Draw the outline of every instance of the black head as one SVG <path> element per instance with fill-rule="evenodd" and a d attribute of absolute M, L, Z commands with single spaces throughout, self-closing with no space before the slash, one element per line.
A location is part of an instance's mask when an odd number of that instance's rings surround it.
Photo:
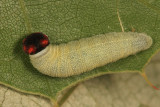
<path fill-rule="evenodd" d="M 24 52 L 26 52 L 28 54 L 33 55 L 39 52 L 44 49 L 49 45 L 49 41 L 47 36 L 44 34 L 40 32 L 35 32 L 37 33 L 33 33 L 27 36 L 23 41 L 23 48 Z"/>

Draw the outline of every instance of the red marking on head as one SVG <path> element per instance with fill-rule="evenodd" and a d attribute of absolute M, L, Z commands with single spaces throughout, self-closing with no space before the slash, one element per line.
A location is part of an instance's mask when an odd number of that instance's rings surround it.
<path fill-rule="evenodd" d="M 30 47 L 29 45 L 28 51 L 27 49 L 28 54 L 34 53 L 36 50 L 35 46 L 31 45 Z"/>
<path fill-rule="evenodd" d="M 47 40 L 48 38 L 48 36 L 44 35 L 43 35 Z"/>
<path fill-rule="evenodd" d="M 44 47 L 47 45 L 48 45 L 48 40 L 44 39 L 40 41 L 41 46 Z"/>
<path fill-rule="evenodd" d="M 24 43 L 26 39 L 27 38 L 23 39 L 23 43 Z"/>
<path fill-rule="evenodd" d="M 27 49 L 27 48 L 24 44 L 23 49 L 26 53 Z"/>

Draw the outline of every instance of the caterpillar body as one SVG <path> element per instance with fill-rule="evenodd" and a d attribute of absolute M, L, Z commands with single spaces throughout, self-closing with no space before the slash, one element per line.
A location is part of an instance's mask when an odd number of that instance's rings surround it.
<path fill-rule="evenodd" d="M 86 38 L 82 38 L 82 39 L 76 41 L 72 41 L 67 43 L 63 43 L 59 45 L 54 45 L 50 44 L 47 36 L 42 33 L 33 33 L 25 38 L 23 41 L 23 48 L 25 52 L 29 54 L 30 60 L 33 66 L 39 71 L 44 74 L 54 77 L 66 77 L 83 73 L 84 72 L 89 71 L 97 67 L 99 67 L 126 57 L 130 55 L 136 54 L 136 53 L 149 48 L 152 44 L 152 38 L 143 33 L 129 32 L 112 32 L 114 33 L 102 34 Z"/>

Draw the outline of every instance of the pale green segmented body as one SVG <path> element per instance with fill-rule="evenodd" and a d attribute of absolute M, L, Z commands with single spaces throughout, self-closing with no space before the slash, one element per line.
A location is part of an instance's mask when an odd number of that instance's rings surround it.
<path fill-rule="evenodd" d="M 136 53 L 140 51 L 148 49 L 152 44 L 152 40 L 150 36 L 146 36 L 148 35 L 141 33 L 126 32 L 122 32 L 118 33 L 113 33 L 103 34 L 86 38 L 81 39 L 77 41 L 72 41 L 68 43 L 64 44 L 56 45 L 50 45 L 40 52 L 34 55 L 30 55 L 31 62 L 35 68 L 36 68 L 42 73 L 50 76 L 57 77 L 65 77 L 79 74 L 94 69 L 94 68 L 102 66 L 111 62 L 114 62 L 120 59 Z"/>

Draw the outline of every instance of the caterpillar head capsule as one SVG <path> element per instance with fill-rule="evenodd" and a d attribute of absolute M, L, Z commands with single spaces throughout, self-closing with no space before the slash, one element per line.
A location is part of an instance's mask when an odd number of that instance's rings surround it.
<path fill-rule="evenodd" d="M 33 33 L 27 36 L 23 41 L 23 48 L 24 52 L 26 52 L 28 54 L 33 55 L 41 51 L 46 48 L 49 44 L 49 40 L 47 36 L 44 34 L 40 32 L 35 32 L 37 33 Z"/>

